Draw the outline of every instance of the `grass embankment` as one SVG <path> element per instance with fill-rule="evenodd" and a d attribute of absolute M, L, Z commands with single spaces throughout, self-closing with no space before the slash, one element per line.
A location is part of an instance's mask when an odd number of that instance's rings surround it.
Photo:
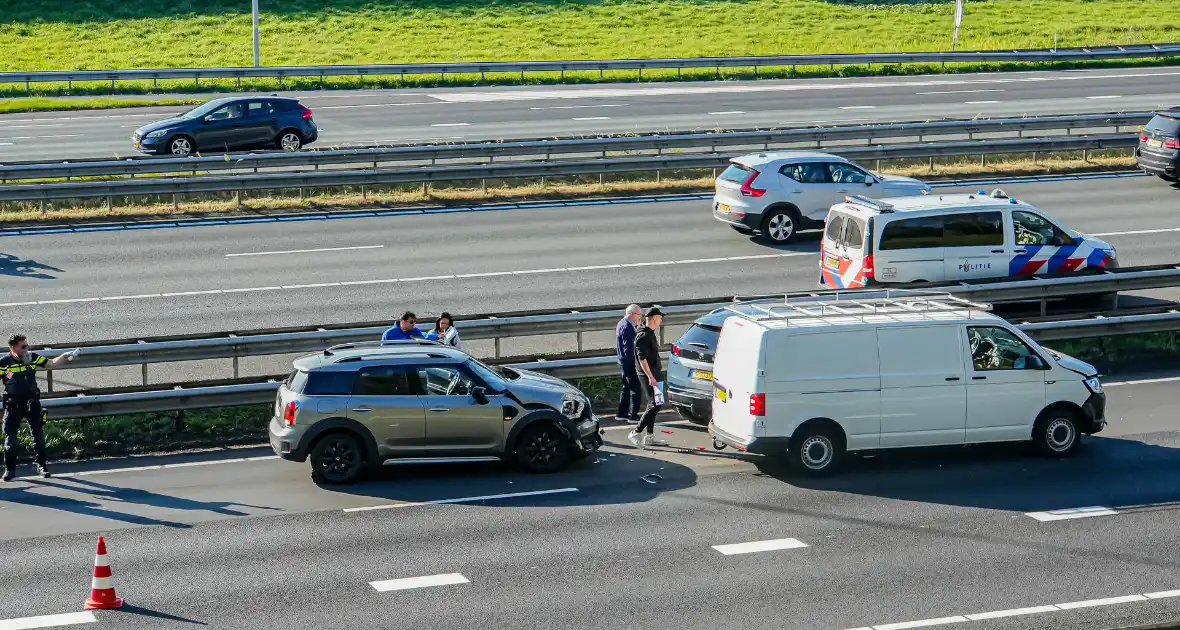
<path fill-rule="evenodd" d="M 714 189 L 713 172 L 705 170 L 663 172 L 657 180 L 655 173 L 609 176 L 601 184 L 596 176 L 549 178 L 500 182 L 490 181 L 485 191 L 479 181 L 434 184 L 424 190 L 422 185 L 355 187 L 279 191 L 255 191 L 241 195 L 240 207 L 232 192 L 185 197 L 175 209 L 169 196 L 114 198 L 114 208 L 107 208 L 104 200 L 66 200 L 46 203 L 43 209 L 38 202 L 0 202 L 0 223 L 83 222 L 87 221 L 138 220 L 312 211 L 354 210 L 360 208 L 409 208 L 426 204 L 477 204 L 703 192 Z M 986 165 L 981 165 L 978 157 L 939 160 L 932 171 L 928 160 L 881 161 L 879 172 L 913 176 L 929 180 L 1042 175 L 1134 169 L 1135 163 L 1126 150 L 1091 151 L 1085 160 L 1080 152 L 1063 152 L 1035 159 L 1030 155 L 989 156 Z"/>
<path fill-rule="evenodd" d="M 52 419 L 46 427 L 47 446 L 54 458 L 79 458 L 265 443 L 268 421 L 274 408 L 269 405 L 187 411 L 181 418 L 175 413 L 141 414 L 88 419 Z M 1174 368 L 1180 365 L 1180 333 L 1169 332 L 1049 342 L 1048 346 L 1094 364 L 1107 375 L 1153 368 Z M 576 380 L 572 382 L 588 395 L 602 415 L 611 415 L 616 404 L 619 386 L 618 377 L 596 377 Z M 20 433 L 27 454 L 32 443 L 26 423 Z"/>
<path fill-rule="evenodd" d="M 118 97 L 51 98 L 47 97 L 32 97 L 28 98 L 0 99 L 0 114 L 52 111 L 69 111 L 103 109 L 116 109 L 152 106 L 185 106 L 198 104 L 205 101 L 203 99 L 187 98 L 161 98 L 157 99 Z"/>
<path fill-rule="evenodd" d="M 714 56 L 945 50 L 950 48 L 954 3 L 943 0 L 601 0 L 476 1 L 472 0 L 268 0 L 261 5 L 262 65 L 295 65 Z M 0 31 L 0 70 L 38 70 L 230 66 L 252 66 L 250 3 L 242 0 L 209 0 L 197 2 L 91 0 L 87 1 L 27 0 L 8 5 Z M 968 4 L 959 42 L 959 50 L 1039 48 L 1062 47 L 1174 41 L 1180 24 L 1171 3 L 1138 0 L 976 0 Z M 189 81 L 73 84 L 71 91 L 95 93 L 227 89 L 239 87 L 235 80 Z M 901 73 L 1005 68 L 1001 65 L 956 64 L 952 67 L 931 66 L 763 69 L 759 75 Z M 439 77 L 327 78 L 327 87 L 438 84 Z M 528 82 L 635 80 L 635 71 L 600 74 L 596 71 L 530 76 Z M 718 78 L 713 68 L 679 73 L 675 71 L 644 71 L 645 80 Z M 320 87 L 318 78 L 287 80 L 282 86 L 291 89 Z M 275 80 L 247 80 L 242 89 L 275 89 Z M 65 83 L 37 86 L 35 90 L 52 95 L 68 90 Z M 480 80 L 480 75 L 447 77 L 446 83 L 461 84 Z M 483 77 L 490 82 L 519 82 L 519 74 Z M 752 69 L 722 70 L 721 76 L 755 76 Z M 4 88 L 8 94 L 24 93 L 23 84 Z"/>

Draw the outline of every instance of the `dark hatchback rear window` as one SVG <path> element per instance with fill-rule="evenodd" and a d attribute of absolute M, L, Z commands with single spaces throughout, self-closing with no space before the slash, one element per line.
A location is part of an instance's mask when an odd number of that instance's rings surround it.
<path fill-rule="evenodd" d="M 355 372 L 311 372 L 295 371 L 287 378 L 286 385 L 292 392 L 308 396 L 352 395 L 355 378 Z"/>
<path fill-rule="evenodd" d="M 1145 130 L 1169 137 L 1177 137 L 1180 133 L 1180 118 L 1176 118 L 1162 115 L 1157 115 L 1145 126 Z"/>

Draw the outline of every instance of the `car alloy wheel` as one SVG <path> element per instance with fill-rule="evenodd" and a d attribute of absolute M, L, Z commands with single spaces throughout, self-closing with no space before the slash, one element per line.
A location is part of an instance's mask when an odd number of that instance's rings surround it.
<path fill-rule="evenodd" d="M 170 148 L 170 153 L 174 155 L 186 156 L 192 154 L 192 145 L 188 138 L 182 137 L 174 138 L 169 146 Z"/>
<path fill-rule="evenodd" d="M 541 422 L 527 427 L 517 443 L 516 454 L 518 465 L 530 472 L 539 473 L 555 472 L 565 467 L 571 458 L 570 447 L 566 437 L 553 423 Z"/>
<path fill-rule="evenodd" d="M 361 456 L 354 440 L 344 436 L 330 436 L 317 446 L 313 459 L 313 465 L 316 473 L 329 483 L 342 483 L 352 479 L 358 474 L 361 463 Z"/>
<path fill-rule="evenodd" d="M 795 230 L 795 226 L 791 217 L 785 213 L 777 213 L 768 220 L 766 230 L 767 234 L 771 240 L 781 243 L 790 239 L 793 235 Z"/>
<path fill-rule="evenodd" d="M 283 134 L 280 140 L 280 147 L 286 151 L 298 151 L 302 145 L 302 141 L 299 135 L 293 132 L 288 132 Z"/>

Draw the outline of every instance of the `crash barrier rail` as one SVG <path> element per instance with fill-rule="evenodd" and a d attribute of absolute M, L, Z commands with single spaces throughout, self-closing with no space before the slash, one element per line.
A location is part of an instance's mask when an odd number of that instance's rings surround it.
<path fill-rule="evenodd" d="M 670 132 L 621 136 L 516 140 L 509 142 L 480 142 L 453 144 L 434 144 L 278 152 L 262 152 L 180 157 L 154 157 L 108 158 L 61 161 L 8 162 L 0 165 L 0 182 L 34 179 L 68 179 L 82 177 L 109 177 L 175 173 L 226 171 L 256 171 L 262 169 L 356 165 L 375 168 L 399 162 L 478 160 L 489 162 L 506 158 L 551 158 L 556 155 L 583 156 L 649 152 L 693 149 L 713 154 L 724 148 L 769 149 L 774 146 L 863 140 L 871 145 L 874 139 L 917 138 L 919 143 L 929 136 L 966 135 L 969 141 L 977 134 L 1011 134 L 1017 138 L 1030 131 L 1056 131 L 1070 134 L 1077 129 L 1096 130 L 1112 127 L 1114 132 L 1149 122 L 1152 112 L 1128 112 L 962 120 L 951 120 L 823 127 L 739 130 L 719 132 Z"/>
<path fill-rule="evenodd" d="M 0 84 L 24 84 L 30 93 L 32 83 L 45 83 L 110 82 L 113 90 L 117 81 L 153 81 L 153 87 L 160 80 L 192 80 L 196 87 L 201 79 L 236 79 L 240 88 L 242 78 L 271 78 L 280 80 L 292 78 L 320 78 L 342 76 L 383 76 L 438 75 L 443 81 L 448 74 L 480 74 L 482 81 L 488 73 L 519 74 L 523 82 L 526 73 L 546 72 L 551 73 L 598 71 L 603 78 L 605 71 L 638 70 L 641 81 L 645 70 L 715 68 L 720 75 L 720 68 L 755 68 L 813 66 L 841 66 L 882 64 L 949 63 L 1060 62 L 1180 57 L 1180 43 L 1150 43 L 1136 45 L 1022 50 L 901 52 L 881 53 L 713 57 L 492 62 L 419 63 L 407 64 L 179 68 L 0 72 Z"/>
<path fill-rule="evenodd" d="M 330 327 L 290 328 L 92 342 L 77 344 L 53 344 L 36 350 L 51 358 L 78 346 L 84 352 L 62 368 L 69 369 L 140 365 L 143 386 L 149 383 L 148 366 L 153 363 L 232 359 L 234 378 L 240 376 L 240 359 L 245 357 L 315 352 L 333 345 L 376 340 L 390 326 L 390 322 L 368 322 Z M 1099 294 L 1180 286 L 1180 265 L 1162 265 L 1109 270 L 1093 274 L 954 283 L 930 283 L 906 286 L 936 290 L 977 302 L 1001 303 L 1021 301 L 1040 301 L 1043 315 L 1048 300 L 1086 294 Z M 493 358 L 502 358 L 502 343 L 504 339 L 546 335 L 574 334 L 579 352 L 584 350 L 584 334 L 612 330 L 627 305 L 619 304 L 556 310 L 544 313 L 516 312 L 461 317 L 455 321 L 465 341 L 494 340 Z M 687 325 L 703 314 L 734 303 L 733 296 L 661 302 L 665 314 L 664 327 Z M 742 297 L 741 301 L 849 295 L 857 292 L 828 290 Z M 47 388 L 53 392 L 53 381 L 48 381 Z"/>
<path fill-rule="evenodd" d="M 359 170 L 327 170 L 182 177 L 160 177 L 114 180 L 34 183 L 0 186 L 0 201 L 42 201 L 66 199 L 105 198 L 108 207 L 113 206 L 115 197 L 172 195 L 174 206 L 179 206 L 179 196 L 196 193 L 236 193 L 240 205 L 242 192 L 257 190 L 299 189 L 301 196 L 304 189 L 359 186 L 364 194 L 364 186 L 421 183 L 424 187 L 433 182 L 480 181 L 485 190 L 487 181 L 527 178 L 650 172 L 718 168 L 727 165 L 732 153 L 562 160 L 543 162 L 411 167 Z M 1032 139 L 1005 139 L 917 144 L 831 147 L 830 152 L 852 159 L 886 159 L 929 158 L 974 155 L 985 155 L 1127 148 L 1137 146 L 1138 138 L 1133 133 Z"/>
<path fill-rule="evenodd" d="M 220 384 L 200 383 L 163 386 L 138 391 L 101 393 L 61 394 L 44 398 L 41 403 L 57 417 L 83 418 L 132 413 L 143 413 L 272 403 L 284 377 L 258 377 Z M 1016 324 L 1037 341 L 1044 341 L 1124 334 L 1180 330 L 1180 310 L 1166 313 L 1112 317 L 1099 317 L 1078 320 Z M 560 378 L 567 379 L 617 375 L 619 370 L 617 358 L 613 355 L 565 358 L 556 355 L 553 359 L 507 364 L 511 367 L 542 372 Z"/>

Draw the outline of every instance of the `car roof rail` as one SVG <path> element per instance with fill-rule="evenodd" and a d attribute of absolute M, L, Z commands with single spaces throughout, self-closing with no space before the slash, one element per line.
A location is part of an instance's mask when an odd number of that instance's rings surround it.
<path fill-rule="evenodd" d="M 425 339 L 410 339 L 408 340 L 390 340 L 368 341 L 354 342 L 334 345 L 324 350 L 324 356 L 331 356 L 334 351 L 361 348 L 372 348 L 406 346 L 444 345 L 437 341 Z"/>

